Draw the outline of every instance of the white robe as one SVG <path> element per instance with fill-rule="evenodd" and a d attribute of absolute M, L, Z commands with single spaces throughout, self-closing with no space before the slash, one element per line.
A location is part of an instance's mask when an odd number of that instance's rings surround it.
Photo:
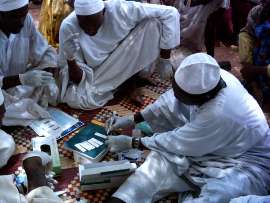
<path fill-rule="evenodd" d="M 60 29 L 60 66 L 63 68 L 62 73 L 63 80 L 61 94 L 61 101 L 75 108 L 92 109 L 101 107 L 113 98 L 113 94 L 117 87 L 133 75 L 145 68 L 155 61 L 159 54 L 159 49 L 170 49 L 176 47 L 180 42 L 180 34 L 179 15 L 176 9 L 172 7 L 167 7 L 158 5 L 144 4 L 136 2 L 130 2 L 122 0 L 110 0 L 105 2 L 105 11 L 104 22 L 95 36 L 90 36 L 84 33 L 78 24 L 77 18 L 74 12 L 69 15 L 63 22 Z M 76 60 L 83 71 L 83 77 L 79 85 L 72 84 L 68 84 L 68 70 L 63 48 L 63 42 L 73 33 L 79 33 L 80 49 L 76 56 Z"/>
<path fill-rule="evenodd" d="M 251 195 L 247 195 L 249 196 L 244 196 L 237 198 L 234 199 L 229 202 L 231 203 L 269 203 L 270 201 L 270 196 L 261 196 Z"/>
<path fill-rule="evenodd" d="M 186 186 L 181 187 L 181 180 L 180 176 L 184 175 L 187 178 L 194 184 L 201 187 L 201 193 L 198 199 L 191 200 L 186 202 L 193 203 L 197 202 L 202 203 L 206 202 L 227 203 L 233 198 L 243 195 L 255 194 L 256 195 L 266 195 L 270 187 L 270 178 L 269 174 L 270 166 L 270 136 L 268 124 L 262 111 L 253 97 L 246 91 L 238 80 L 228 72 L 221 70 L 221 76 L 228 86 L 221 90 L 215 98 L 201 106 L 187 106 L 181 103 L 175 98 L 172 89 L 164 94 L 153 104 L 145 108 L 142 112 L 144 118 L 156 133 L 152 136 L 142 138 L 142 143 L 161 157 L 153 157 L 153 163 L 157 162 L 164 162 L 159 170 L 149 164 L 150 169 L 145 166 L 139 168 L 137 172 L 127 180 L 114 195 L 130 203 L 138 201 L 139 198 L 146 203 L 151 201 L 165 192 L 181 192 L 186 191 Z M 178 177 L 179 181 L 172 179 L 175 181 L 168 182 L 164 185 L 159 185 L 161 180 L 154 178 L 157 174 L 161 177 L 171 176 Z M 145 194 L 139 195 L 138 189 L 136 181 L 146 188 Z M 170 172 L 173 167 L 174 172 Z M 149 197 L 150 193 L 154 197 Z M 170 164 L 166 163 L 165 158 Z M 148 163 L 152 163 L 150 159 Z"/>
<path fill-rule="evenodd" d="M 50 67 L 55 68 L 57 67 L 57 57 L 55 50 L 51 47 L 35 27 L 32 17 L 28 14 L 25 20 L 23 29 L 17 34 L 11 34 L 8 39 L 5 34 L 0 30 L 0 76 L 2 81 L 3 77 L 9 76 L 13 76 L 24 73 L 34 68 L 37 69 L 42 69 Z M 49 100 L 57 100 L 58 89 L 55 83 L 53 83 L 47 87 L 35 88 L 28 86 L 24 86 L 20 85 L 4 91 L 6 112 L 3 122 L 6 125 L 26 125 L 33 120 L 40 118 L 48 117 L 48 114 L 46 110 L 37 104 L 37 102 L 41 101 L 46 103 Z"/>
<path fill-rule="evenodd" d="M 13 137 L 1 130 L 0 131 L 0 168 L 6 165 L 9 159 L 13 154 L 15 151 L 15 143 Z"/>

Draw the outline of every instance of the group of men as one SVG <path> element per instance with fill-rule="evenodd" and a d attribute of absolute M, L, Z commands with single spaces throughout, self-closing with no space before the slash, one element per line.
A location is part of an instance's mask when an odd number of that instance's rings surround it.
<path fill-rule="evenodd" d="M 28 11 L 28 0 L 0 0 L 0 83 L 3 94 L 0 94 L 1 112 L 1 120 L 4 125 L 27 125 L 33 120 L 50 117 L 45 108 L 50 104 L 55 105 L 60 102 L 67 103 L 71 108 L 93 109 L 102 107 L 111 99 L 120 86 L 135 75 L 146 77 L 153 72 L 153 67 L 161 76 L 172 80 L 172 88 L 141 112 L 124 117 L 113 117 L 109 131 L 131 127 L 138 123 L 146 121 L 155 132 L 151 137 L 135 138 L 128 135 L 109 136 L 107 143 L 110 151 L 117 152 L 133 148 L 148 149 L 150 153 L 144 163 L 125 182 L 113 195 L 109 203 L 153 203 L 172 192 L 194 192 L 199 195 L 182 201 L 186 203 L 215 203 L 264 202 L 266 197 L 260 197 L 268 194 L 270 183 L 270 148 L 269 128 L 264 114 L 256 101 L 233 75 L 221 69 L 215 59 L 205 53 L 196 53 L 175 61 L 171 60 L 171 50 L 181 45 L 180 28 L 184 37 L 185 28 L 190 27 L 194 34 L 198 33 L 193 25 L 206 20 L 207 16 L 202 17 L 186 15 L 185 20 L 180 20 L 181 13 L 175 7 L 121 0 L 74 0 L 74 11 L 67 16 L 61 24 L 59 36 L 59 56 L 37 30 Z M 12 186 L 12 177 L 0 176 L 0 202 L 61 202 L 46 185 L 45 168 L 49 161 L 43 154 L 29 154 L 23 163 L 30 181 L 29 191 L 39 191 L 34 195 L 30 192 L 27 200 L 22 198 Z M 15 144 L 11 136 L 1 130 L 0 139 L 0 167 L 4 166 L 14 151 Z M 196 4 L 200 1 L 191 0 L 181 2 L 182 9 L 194 6 L 194 10 L 206 9 L 210 13 L 224 1 L 213 0 L 208 7 Z M 259 8 L 265 21 L 269 19 L 270 0 L 263 0 Z M 4 185 L 12 187 L 9 191 L 16 195 L 5 195 Z M 33 176 L 33 170 L 38 173 L 38 181 Z M 263 50 L 259 50 L 255 53 L 261 54 Z M 261 61 L 259 55 L 256 61 Z"/>

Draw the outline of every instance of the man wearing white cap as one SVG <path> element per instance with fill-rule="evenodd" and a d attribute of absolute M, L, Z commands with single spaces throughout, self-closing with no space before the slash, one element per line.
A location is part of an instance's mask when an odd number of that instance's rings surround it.
<path fill-rule="evenodd" d="M 113 195 L 115 202 L 126 202 L 131 203 L 140 202 L 149 203 L 161 198 L 171 192 L 178 192 L 193 191 L 198 192 L 199 197 L 183 201 L 187 203 L 226 203 L 234 198 L 245 195 L 265 195 L 269 191 L 270 183 L 269 167 L 270 163 L 270 143 L 269 128 L 264 115 L 258 104 L 233 75 L 221 69 L 213 57 L 203 53 L 198 53 L 185 58 L 177 70 L 172 84 L 173 88 L 164 94 L 154 103 L 148 106 L 141 112 L 131 116 L 111 118 L 114 125 L 108 130 L 131 127 L 140 122 L 145 121 L 149 124 L 155 133 L 151 137 L 135 138 L 126 135 L 110 136 L 108 140 L 109 147 L 112 152 L 116 152 L 136 147 L 141 149 L 146 148 L 152 150 L 144 163 L 126 181 Z"/>
<path fill-rule="evenodd" d="M 46 106 L 49 100 L 53 101 L 57 97 L 58 91 L 52 72 L 56 71 L 57 63 L 56 51 L 53 49 L 36 29 L 32 18 L 28 12 L 28 0 L 0 0 L 0 82 L 5 98 L 6 113 L 3 122 L 6 125 L 26 125 L 33 120 L 40 118 L 49 116 L 46 110 L 39 105 Z"/>
<path fill-rule="evenodd" d="M 74 6 L 75 11 L 68 16 L 63 22 L 60 29 L 60 66 L 63 68 L 62 73 L 63 80 L 61 94 L 61 100 L 74 108 L 91 109 L 98 108 L 104 106 L 109 100 L 113 98 L 113 94 L 121 84 L 139 72 L 146 69 L 158 58 L 157 66 L 163 76 L 168 76 L 172 71 L 172 66 L 170 62 L 170 50 L 180 44 L 180 38 L 179 15 L 177 10 L 172 7 L 120 0 L 110 0 L 106 1 L 98 0 L 75 0 Z"/>

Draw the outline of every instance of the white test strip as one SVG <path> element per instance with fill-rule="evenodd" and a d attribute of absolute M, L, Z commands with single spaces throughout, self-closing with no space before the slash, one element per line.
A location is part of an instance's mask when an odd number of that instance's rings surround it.
<path fill-rule="evenodd" d="M 79 144 L 75 144 L 74 146 L 78 149 L 83 152 L 88 151 L 84 148 Z"/>
<path fill-rule="evenodd" d="M 99 145 L 99 146 L 104 144 L 103 143 L 103 142 L 100 141 L 95 138 L 90 139 Z"/>
<path fill-rule="evenodd" d="M 85 148 L 85 149 L 90 150 L 94 149 L 95 147 L 96 146 L 92 145 L 86 141 L 82 143 L 79 144 Z"/>
<path fill-rule="evenodd" d="M 104 139 L 107 139 L 107 136 L 97 132 L 93 135 L 95 135 Z"/>
<path fill-rule="evenodd" d="M 96 147 L 97 147 L 101 146 L 92 140 L 94 139 L 92 137 L 89 141 L 88 139 L 88 143 L 89 143 Z"/>

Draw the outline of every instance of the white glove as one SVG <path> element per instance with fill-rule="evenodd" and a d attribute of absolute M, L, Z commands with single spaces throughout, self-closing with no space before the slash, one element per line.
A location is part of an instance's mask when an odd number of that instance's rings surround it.
<path fill-rule="evenodd" d="M 123 117 L 121 117 L 113 115 L 110 119 L 107 120 L 105 126 L 106 126 L 106 130 L 108 133 L 114 130 L 120 129 L 127 128 L 131 127 L 135 125 L 134 118 L 134 116 L 132 115 L 127 116 Z"/>
<path fill-rule="evenodd" d="M 119 152 L 133 148 L 132 147 L 132 137 L 124 135 L 119 135 L 117 136 L 108 136 L 108 141 L 107 139 L 106 144 L 108 144 L 109 150 L 111 152 Z"/>
<path fill-rule="evenodd" d="M 172 78 L 173 76 L 173 67 L 169 59 L 167 59 L 159 58 L 158 62 L 157 63 L 157 71 L 159 74 L 161 78 L 162 79 L 166 80 Z"/>
<path fill-rule="evenodd" d="M 22 85 L 26 85 L 36 87 L 49 85 L 52 82 L 54 82 L 53 74 L 52 73 L 41 70 L 32 70 L 34 71 L 29 71 L 23 74 L 19 74 L 19 79 Z"/>
<path fill-rule="evenodd" d="M 79 41 L 79 33 L 76 33 L 71 35 L 64 41 L 63 46 L 64 54 L 65 54 L 68 60 L 73 60 L 75 57 L 75 55 L 80 48 Z"/>

